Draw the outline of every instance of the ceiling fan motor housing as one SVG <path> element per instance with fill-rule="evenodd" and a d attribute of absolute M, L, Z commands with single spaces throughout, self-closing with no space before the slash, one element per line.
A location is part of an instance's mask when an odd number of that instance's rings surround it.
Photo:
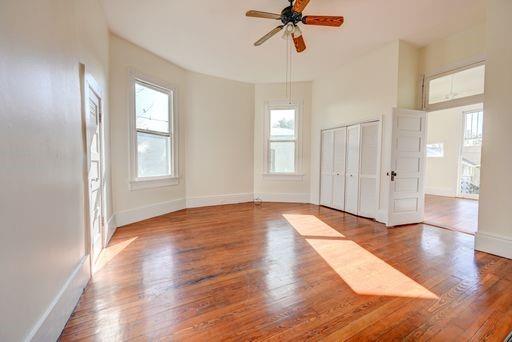
<path fill-rule="evenodd" d="M 289 6 L 284 9 L 281 13 L 281 20 L 284 25 L 291 23 L 294 25 L 296 25 L 301 22 L 302 22 L 302 17 L 303 19 L 302 13 L 300 13 L 293 11 L 293 7 Z"/>

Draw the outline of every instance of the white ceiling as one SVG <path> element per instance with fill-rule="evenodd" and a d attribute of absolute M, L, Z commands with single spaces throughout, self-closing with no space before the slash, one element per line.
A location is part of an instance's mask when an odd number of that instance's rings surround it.
<path fill-rule="evenodd" d="M 278 35 L 260 47 L 254 47 L 252 43 L 276 26 L 279 22 L 267 19 L 245 18 L 245 12 L 250 9 L 279 13 L 288 3 L 283 0 L 103 0 L 108 22 L 112 32 L 184 68 L 201 73 L 237 80 L 257 83 L 264 82 L 283 82 L 285 78 L 286 42 Z M 485 17 L 485 0 L 312 0 L 303 13 L 321 15 L 345 15 L 345 24 L 341 28 L 302 26 L 308 50 L 299 55 L 293 54 L 293 77 L 296 81 L 312 79 L 370 50 L 395 39 L 402 39 L 420 46 L 483 21 Z"/>

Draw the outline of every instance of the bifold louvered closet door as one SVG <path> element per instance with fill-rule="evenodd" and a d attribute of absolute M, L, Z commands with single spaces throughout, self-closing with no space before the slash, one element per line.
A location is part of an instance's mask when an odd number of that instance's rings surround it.
<path fill-rule="evenodd" d="M 322 135 L 320 198 L 321 205 L 344 211 L 357 215 L 374 218 L 377 206 L 377 182 L 379 138 L 379 122 L 371 122 L 328 130 L 323 130 Z"/>

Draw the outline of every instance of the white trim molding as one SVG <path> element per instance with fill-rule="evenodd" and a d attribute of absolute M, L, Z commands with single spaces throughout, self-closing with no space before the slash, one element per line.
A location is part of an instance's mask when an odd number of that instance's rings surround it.
<path fill-rule="evenodd" d="M 478 231 L 475 237 L 475 250 L 476 250 L 507 258 L 512 260 L 512 238 L 480 231 Z"/>
<path fill-rule="evenodd" d="M 218 195 L 195 197 L 187 197 L 186 202 L 186 208 L 193 208 L 210 206 L 230 204 L 245 203 L 254 201 L 253 193 L 241 193 L 239 194 L 232 194 Z"/>
<path fill-rule="evenodd" d="M 126 225 L 162 215 L 180 210 L 185 209 L 186 202 L 184 198 L 174 200 L 158 203 L 142 207 L 131 209 L 119 212 L 115 214 L 115 222 L 117 227 L 121 227 Z"/>
<path fill-rule="evenodd" d="M 310 193 L 260 193 L 254 195 L 254 198 L 260 200 L 264 202 L 273 202 L 294 203 L 310 203 Z"/>
<path fill-rule="evenodd" d="M 70 275 L 57 295 L 51 303 L 48 308 L 35 325 L 25 340 L 28 341 L 56 341 L 59 337 L 67 322 L 78 302 L 81 295 L 89 280 L 91 274 L 89 256 L 90 255 L 86 255 L 82 259 Z"/>

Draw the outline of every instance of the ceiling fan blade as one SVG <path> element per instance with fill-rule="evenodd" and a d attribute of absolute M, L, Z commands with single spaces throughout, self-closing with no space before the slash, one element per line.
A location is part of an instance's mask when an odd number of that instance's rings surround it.
<path fill-rule="evenodd" d="M 281 19 L 281 15 L 272 13 L 259 11 L 251 10 L 246 13 L 247 18 L 248 17 L 252 17 L 270 19 L 274 19 L 279 20 Z"/>
<path fill-rule="evenodd" d="M 294 6 L 293 7 L 293 11 L 300 13 L 304 12 L 303 11 L 306 7 L 310 1 L 311 0 L 295 0 Z"/>
<path fill-rule="evenodd" d="M 325 26 L 340 27 L 344 22 L 344 17 L 340 16 L 313 16 L 309 15 L 303 17 L 302 22 L 306 25 L 314 25 Z"/>
<path fill-rule="evenodd" d="M 284 26 L 283 25 L 279 25 L 281 26 L 278 26 L 254 43 L 255 46 L 259 46 L 278 33 L 282 30 Z"/>
<path fill-rule="evenodd" d="M 296 49 L 297 52 L 299 53 L 303 52 L 306 48 L 306 45 L 302 34 L 296 36 L 294 32 L 292 35 L 293 39 Z"/>

